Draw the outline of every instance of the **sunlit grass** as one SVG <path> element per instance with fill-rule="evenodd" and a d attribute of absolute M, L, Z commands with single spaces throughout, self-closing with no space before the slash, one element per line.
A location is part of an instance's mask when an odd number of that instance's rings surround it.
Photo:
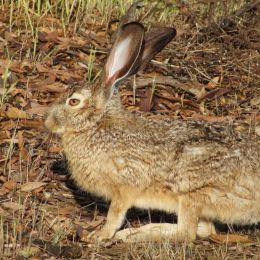
<path fill-rule="evenodd" d="M 88 62 L 88 72 L 86 76 L 88 82 L 91 82 L 92 80 L 93 68 L 95 60 L 95 50 L 92 49 L 91 48 L 89 57 Z"/>
<path fill-rule="evenodd" d="M 15 88 L 16 84 L 16 82 L 14 82 L 10 84 L 9 85 L 8 80 L 11 74 L 10 70 L 11 58 L 7 63 L 4 69 L 4 71 L 1 77 L 2 81 L 0 92 L 0 109 L 2 108 L 5 103 L 5 101 L 9 93 Z"/>
<path fill-rule="evenodd" d="M 28 56 L 34 63 L 37 58 L 38 32 L 43 28 L 48 31 L 54 31 L 58 29 L 62 29 L 65 38 L 77 33 L 79 29 L 85 29 L 90 30 L 95 29 L 95 24 L 103 25 L 107 30 L 110 23 L 113 19 L 120 19 L 130 5 L 134 1 L 112 0 L 60 0 L 56 1 L 52 0 L 1 0 L 1 9 L 8 21 L 9 26 L 8 30 L 19 34 L 26 34 L 27 38 L 31 38 L 32 44 L 32 48 L 28 50 Z M 207 3 L 200 3 L 194 0 L 182 6 L 179 1 L 166 1 L 160 0 L 152 1 L 144 0 L 145 7 L 137 11 L 137 17 L 144 17 L 143 21 L 149 29 L 150 24 L 174 26 L 177 16 L 185 10 L 189 13 L 194 10 L 194 18 L 197 12 L 201 17 L 208 15 L 216 19 L 224 14 L 230 13 L 234 10 L 238 9 L 246 0 L 232 1 L 227 2 L 223 1 L 219 1 Z"/>
<path fill-rule="evenodd" d="M 32 31 L 35 26 L 34 21 L 43 19 L 45 16 L 49 16 L 57 18 L 63 23 L 65 29 L 69 23 L 75 23 L 74 26 L 77 27 L 80 23 L 82 16 L 86 17 L 91 14 L 95 13 L 101 17 L 102 17 L 104 23 L 107 23 L 111 17 L 112 12 L 116 12 L 115 16 L 119 17 L 124 14 L 125 8 L 133 1 L 113 0 L 106 0 L 102 1 L 98 0 L 60 0 L 56 1 L 52 0 L 44 0 L 46 1 L 38 0 L 28 0 L 19 0 L 15 1 L 11 0 L 1 0 L 1 4 L 2 10 L 9 9 L 9 21 L 10 31 L 15 26 L 20 26 L 18 19 L 21 13 L 25 14 L 24 24 L 27 28 L 30 27 Z"/>
<path fill-rule="evenodd" d="M 16 87 L 16 83 L 10 83 L 9 81 L 11 74 L 11 64 L 14 59 L 18 60 L 27 59 L 33 64 L 39 60 L 44 61 L 52 58 L 55 48 L 48 50 L 48 53 L 38 52 L 39 33 L 43 28 L 47 31 L 53 31 L 62 29 L 63 36 L 68 38 L 78 34 L 79 29 L 95 30 L 95 25 L 102 26 L 102 30 L 107 30 L 110 22 L 118 19 L 124 14 L 126 9 L 132 1 L 113 0 L 18 0 L 0 0 L 0 9 L 5 16 L 5 23 L 8 28 L 8 32 L 15 34 L 19 37 L 25 35 L 32 43 L 31 47 L 26 50 L 26 55 L 18 54 L 14 57 L 9 55 L 9 45 L 5 46 L 4 53 L 6 61 L 1 77 L 0 100 L 0 110 L 6 102 L 9 93 Z M 42 202 L 30 200 L 31 219 L 27 221 L 25 211 L 21 210 L 15 211 L 9 219 L 1 213 L 1 206 L 0 209 L 0 259 L 2 254 L 11 259 L 19 255 L 27 258 L 34 255 L 31 233 L 25 243 L 22 240 L 22 230 L 18 225 L 25 222 L 33 231 L 38 232 L 39 237 L 45 238 L 47 233 L 51 230 L 53 243 L 59 243 L 66 239 L 67 235 L 67 229 L 58 229 L 54 232 L 49 226 L 44 223 L 47 214 L 42 208 Z M 157 259 L 184 259 L 184 257 L 197 259 L 202 258 L 209 253 L 202 247 L 197 247 L 193 244 L 176 246 L 169 242 L 165 242 L 157 245 L 151 244 L 132 244 L 128 245 L 127 251 L 133 259 L 151 259 L 157 257 Z M 179 1 L 147 1 L 148 5 L 142 10 L 137 10 L 137 14 L 148 19 L 142 20 L 149 29 L 150 22 L 154 25 L 160 24 L 171 26 L 175 24 L 176 18 L 183 11 L 179 4 Z M 245 0 L 231 1 L 203 1 L 199 3 L 193 0 L 185 2 L 189 11 L 192 11 L 195 15 L 203 17 L 212 12 L 212 19 L 216 22 L 220 16 L 227 15 L 237 9 L 245 3 Z M 10 143 L 6 149 L 4 169 L 4 176 L 11 180 L 14 169 L 11 162 L 17 148 L 17 129 L 12 129 Z M 98 51 L 94 47 L 89 51 L 85 61 L 83 61 L 87 72 L 85 77 L 86 81 L 94 81 L 99 76 L 100 72 L 95 72 L 96 55 Z M 217 259 L 230 258 L 227 247 L 212 246 L 212 250 L 211 255 L 212 259 Z M 27 172 L 27 176 L 32 168 L 35 152 L 29 152 L 30 158 L 28 159 Z M 151 87 L 152 94 L 151 99 L 157 87 L 154 82 Z M 181 97 L 181 103 L 183 107 L 184 93 Z M 19 158 L 21 165 L 23 159 Z M 236 103 L 238 98 L 235 97 Z M 197 13 L 193 10 L 197 9 Z"/>

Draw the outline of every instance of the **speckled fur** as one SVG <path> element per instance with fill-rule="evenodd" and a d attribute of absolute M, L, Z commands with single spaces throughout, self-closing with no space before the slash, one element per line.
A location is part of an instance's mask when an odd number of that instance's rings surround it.
<path fill-rule="evenodd" d="M 66 97 L 50 109 L 45 122 L 46 127 L 52 131 L 60 133 L 66 156 L 69 162 L 71 174 L 81 188 L 111 201 L 106 224 L 97 236 L 101 238 L 111 238 L 120 227 L 129 208 L 134 207 L 149 209 L 157 209 L 178 214 L 178 223 L 174 235 L 177 240 L 195 240 L 199 221 L 211 222 L 215 220 L 233 224 L 251 224 L 260 222 L 260 143 L 246 135 L 239 136 L 232 125 L 170 119 L 164 120 L 148 119 L 123 110 L 117 94 L 106 104 L 102 97 L 102 91 L 96 91 L 97 87 L 92 84 L 83 88 L 77 88 L 73 91 L 85 96 L 84 107 L 77 109 L 71 109 L 65 102 Z"/>

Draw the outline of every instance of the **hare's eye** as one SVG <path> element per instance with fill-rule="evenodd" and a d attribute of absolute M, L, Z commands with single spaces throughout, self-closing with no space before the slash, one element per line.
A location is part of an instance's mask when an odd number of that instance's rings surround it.
<path fill-rule="evenodd" d="M 69 101 L 69 105 L 72 106 L 77 106 L 80 102 L 80 100 L 78 99 L 70 99 Z"/>
<path fill-rule="evenodd" d="M 84 95 L 83 95 L 79 93 L 73 93 L 66 101 L 66 105 L 70 107 L 70 108 L 77 109 L 83 108 L 83 107 L 85 103 L 85 99 Z"/>

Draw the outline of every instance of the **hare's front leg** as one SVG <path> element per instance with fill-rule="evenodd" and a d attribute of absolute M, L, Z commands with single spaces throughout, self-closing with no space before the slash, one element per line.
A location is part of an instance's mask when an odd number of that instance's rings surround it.
<path fill-rule="evenodd" d="M 98 241 L 102 241 L 103 240 L 112 238 L 117 230 L 120 228 L 124 220 L 127 211 L 130 207 L 129 203 L 124 198 L 120 197 L 115 197 L 117 198 L 112 198 L 108 213 L 106 222 L 102 229 L 98 231 L 96 231 L 92 234 L 90 234 L 90 237 Z"/>
<path fill-rule="evenodd" d="M 205 238 L 211 235 L 216 234 L 216 232 L 214 224 L 210 221 L 201 220 L 198 225 L 197 232 L 197 236 L 201 238 Z"/>

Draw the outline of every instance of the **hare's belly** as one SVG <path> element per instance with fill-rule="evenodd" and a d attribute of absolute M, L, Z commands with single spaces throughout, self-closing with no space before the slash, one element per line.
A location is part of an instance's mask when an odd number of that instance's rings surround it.
<path fill-rule="evenodd" d="M 213 220 L 216 220 L 228 224 L 239 224 L 243 225 L 256 223 L 260 221 L 260 196 L 256 197 L 253 193 L 251 196 L 249 194 L 241 196 L 242 195 L 235 192 L 215 192 L 214 194 L 210 194 L 208 203 L 205 204 L 202 210 L 202 217 Z"/>
<path fill-rule="evenodd" d="M 177 213 L 178 207 L 178 196 L 176 196 L 170 192 L 159 188 L 155 186 L 153 186 L 139 193 L 140 194 L 136 200 L 135 201 L 133 206 L 138 208 L 147 209 L 152 209 L 159 210 L 171 213 Z"/>

